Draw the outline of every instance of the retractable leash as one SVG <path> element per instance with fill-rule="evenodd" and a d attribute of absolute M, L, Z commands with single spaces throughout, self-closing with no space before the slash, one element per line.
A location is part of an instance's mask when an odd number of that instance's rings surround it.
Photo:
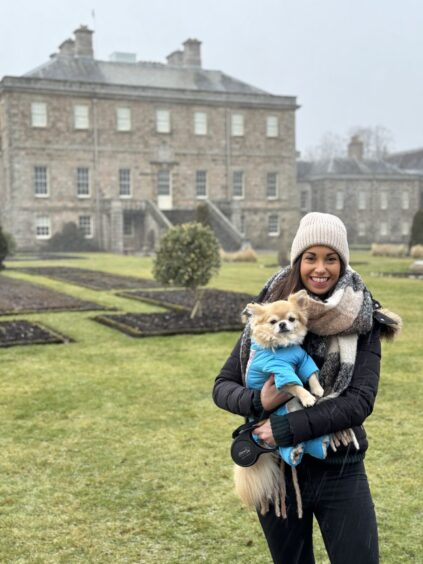
<path fill-rule="evenodd" d="M 236 464 L 243 467 L 248 467 L 254 465 L 261 454 L 268 453 L 275 451 L 278 447 L 265 447 L 258 444 L 253 437 L 253 430 L 261 424 L 253 421 L 244 424 L 235 429 L 232 434 L 233 441 L 231 447 L 231 457 Z"/>

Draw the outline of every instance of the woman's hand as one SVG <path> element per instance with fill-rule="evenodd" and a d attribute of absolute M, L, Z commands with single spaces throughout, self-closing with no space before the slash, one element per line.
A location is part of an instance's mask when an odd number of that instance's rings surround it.
<path fill-rule="evenodd" d="M 277 389 L 274 382 L 274 375 L 272 374 L 265 383 L 261 391 L 260 397 L 263 408 L 267 411 L 272 411 L 280 405 L 284 403 L 289 400 L 293 396 Z"/>
<path fill-rule="evenodd" d="M 273 434 L 269 418 L 262 423 L 259 426 L 255 427 L 253 432 L 259 439 L 272 446 L 276 446 L 276 443 Z"/>

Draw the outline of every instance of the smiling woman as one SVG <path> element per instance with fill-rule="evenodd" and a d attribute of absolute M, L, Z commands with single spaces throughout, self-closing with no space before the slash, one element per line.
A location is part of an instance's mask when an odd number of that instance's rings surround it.
<path fill-rule="evenodd" d="M 263 303 L 286 299 L 293 293 L 305 288 L 308 294 L 308 332 L 302 345 L 320 369 L 319 378 L 325 397 L 305 409 L 297 410 L 276 385 L 279 374 L 269 378 L 260 390 L 252 390 L 245 387 L 254 357 L 254 348 L 251 344 L 252 322 L 248 324 L 242 336 L 216 379 L 213 396 L 219 407 L 261 423 L 253 433 L 267 444 L 285 448 L 298 445 L 325 435 L 329 436 L 330 446 L 321 460 L 305 454 L 291 476 L 287 471 L 285 483 L 285 464 L 281 460 L 277 480 L 283 485 L 275 496 L 274 489 L 261 510 L 259 517 L 274 563 L 314 564 L 312 537 L 313 516 L 317 519 L 330 560 L 334 564 L 375 564 L 379 561 L 376 517 L 363 461 L 369 443 L 362 424 L 372 411 L 377 391 L 380 367 L 380 337 L 399 331 L 400 319 L 393 314 L 381 315 L 381 306 L 372 297 L 358 273 L 349 267 L 349 252 L 346 229 L 339 217 L 321 213 L 308 213 L 301 221 L 291 248 L 291 265 L 275 274 L 264 287 L 256 301 Z M 264 481 L 261 464 L 250 468 Z M 286 409 L 283 415 L 277 410 L 284 404 Z M 279 503 L 286 511 L 278 512 Z"/>

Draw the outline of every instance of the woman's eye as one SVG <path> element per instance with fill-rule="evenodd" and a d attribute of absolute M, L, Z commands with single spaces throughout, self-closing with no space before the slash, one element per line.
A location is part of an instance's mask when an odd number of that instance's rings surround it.
<path fill-rule="evenodd" d="M 295 317 L 291 316 L 287 319 L 291 322 L 294 322 L 295 321 Z"/>
<path fill-rule="evenodd" d="M 273 325 L 277 323 L 277 320 L 274 320 L 274 319 L 270 321 L 270 325 L 271 324 Z"/>

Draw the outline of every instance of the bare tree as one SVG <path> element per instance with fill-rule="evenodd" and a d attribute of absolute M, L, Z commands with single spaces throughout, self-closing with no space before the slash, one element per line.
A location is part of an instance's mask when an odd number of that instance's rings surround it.
<path fill-rule="evenodd" d="M 345 158 L 347 155 L 347 149 L 348 143 L 352 136 L 358 136 L 363 143 L 364 154 L 364 158 L 371 159 L 382 159 L 386 157 L 388 153 L 392 152 L 394 144 L 393 136 L 390 130 L 383 126 L 378 125 L 373 127 L 368 127 L 356 126 L 349 129 L 348 134 L 344 137 L 336 133 L 329 131 L 322 136 L 320 141 L 317 145 L 307 148 L 304 153 L 304 159 L 311 161 L 328 160 L 334 158 Z"/>
<path fill-rule="evenodd" d="M 308 147 L 305 152 L 304 155 L 305 160 L 315 161 L 324 160 L 329 160 L 333 158 L 341 158 L 346 156 L 346 141 L 338 134 L 327 130 L 322 136 L 318 145 L 312 147 Z"/>
<path fill-rule="evenodd" d="M 392 132 L 384 126 L 379 125 L 372 127 L 366 127 L 356 126 L 349 129 L 349 136 L 357 135 L 363 143 L 364 147 L 364 158 L 371 159 L 384 159 L 393 150 L 394 142 Z"/>

